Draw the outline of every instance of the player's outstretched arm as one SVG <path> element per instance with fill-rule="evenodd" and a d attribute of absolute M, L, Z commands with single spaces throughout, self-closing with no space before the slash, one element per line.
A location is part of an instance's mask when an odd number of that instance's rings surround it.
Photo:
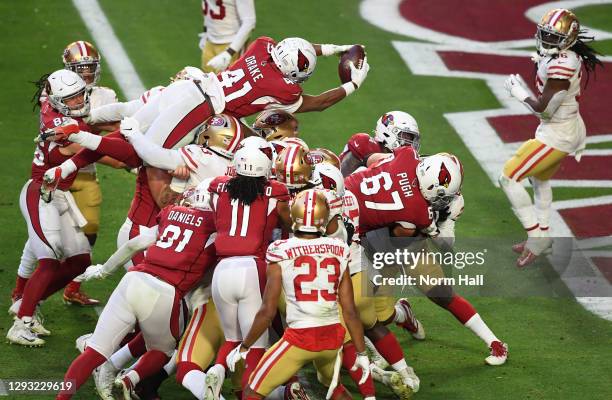
<path fill-rule="evenodd" d="M 270 263 L 267 267 L 267 280 L 260 309 L 256 315 L 252 326 L 242 344 L 242 350 L 246 350 L 268 329 L 277 313 L 278 299 L 281 294 L 282 282 L 282 272 L 279 263 Z"/>
<path fill-rule="evenodd" d="M 155 242 L 157 234 L 156 232 L 141 234 L 129 240 L 116 250 L 103 265 L 93 265 L 87 268 L 83 275 L 82 275 L 85 280 L 96 279 L 102 279 L 112 274 L 119 266 L 123 265 L 127 262 L 137 253 L 144 250 L 150 246 Z"/>
<path fill-rule="evenodd" d="M 514 74 L 509 76 L 505 83 L 505 87 L 508 92 L 524 104 L 531 112 L 539 117 L 546 119 L 550 118 L 561 104 L 566 95 L 570 85 L 570 80 L 549 78 L 544 87 L 542 94 L 535 99 L 531 97 L 519 75 Z"/>
<path fill-rule="evenodd" d="M 139 157 L 148 164 L 157 168 L 168 170 L 173 170 L 184 164 L 182 158 L 177 150 L 163 148 L 150 140 L 141 133 L 138 121 L 133 118 L 129 117 L 122 120 L 120 128 L 122 135 L 131 143 Z"/>
<path fill-rule="evenodd" d="M 322 111 L 337 103 L 352 93 L 360 87 L 366 78 L 369 70 L 369 65 L 366 57 L 363 61 L 361 68 L 358 68 L 351 64 L 351 81 L 343 84 L 336 88 L 327 91 L 316 96 L 308 95 L 302 95 L 302 103 L 296 111 L 297 113 L 315 111 Z"/>

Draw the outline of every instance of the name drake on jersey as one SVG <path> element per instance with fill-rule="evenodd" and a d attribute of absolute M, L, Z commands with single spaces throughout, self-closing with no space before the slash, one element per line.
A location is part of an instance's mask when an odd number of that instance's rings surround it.
<path fill-rule="evenodd" d="M 337 245 L 327 244 L 315 244 L 313 245 L 303 245 L 289 248 L 284 250 L 288 258 L 294 258 L 305 255 L 316 254 L 323 254 L 330 253 L 336 256 L 341 257 L 345 256 L 345 248 L 341 246 Z"/>
<path fill-rule="evenodd" d="M 194 226 L 195 227 L 200 227 L 203 221 L 203 217 L 200 216 L 196 218 L 195 215 L 185 213 L 173 210 L 169 212 L 168 219 L 170 221 L 175 221 Z"/>
<path fill-rule="evenodd" d="M 250 74 L 253 79 L 254 82 L 264 77 L 260 70 L 258 66 L 259 62 L 258 64 L 256 57 L 253 55 L 246 58 L 245 61 Z"/>

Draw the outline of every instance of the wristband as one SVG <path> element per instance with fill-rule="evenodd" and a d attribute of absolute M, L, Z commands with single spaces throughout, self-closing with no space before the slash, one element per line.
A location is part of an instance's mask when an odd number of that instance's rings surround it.
<path fill-rule="evenodd" d="M 356 85 L 351 81 L 348 82 L 341 85 L 341 87 L 345 90 L 346 94 L 346 96 L 348 96 L 353 93 L 356 89 Z"/>
<path fill-rule="evenodd" d="M 330 44 L 322 44 L 320 45 L 321 51 L 321 55 L 324 56 L 330 56 L 334 54 L 335 54 L 334 45 Z"/>
<path fill-rule="evenodd" d="M 356 355 L 358 356 L 367 357 L 367 351 L 362 351 L 364 352 L 357 352 Z"/>

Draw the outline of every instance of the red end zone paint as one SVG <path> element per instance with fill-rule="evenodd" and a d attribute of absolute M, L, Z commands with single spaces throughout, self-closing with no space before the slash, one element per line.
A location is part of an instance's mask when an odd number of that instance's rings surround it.
<path fill-rule="evenodd" d="M 596 237 L 607 236 L 611 234 L 612 230 L 612 218 L 603 216 L 612 216 L 612 203 L 605 205 L 601 205 L 568 209 L 560 210 L 559 212 L 576 237 L 579 238 Z"/>
<path fill-rule="evenodd" d="M 582 156 L 581 160 L 578 164 L 574 157 L 567 157 L 563 160 L 560 168 L 553 178 L 554 179 L 590 180 L 612 180 L 612 168 L 609 167 L 612 165 L 612 156 L 591 156 L 588 155 Z M 610 214 L 610 219 L 612 219 L 612 214 Z"/>
<path fill-rule="evenodd" d="M 525 17 L 525 12 L 533 6 L 548 2 L 547 0 L 445 0 L 403 0 L 398 9 L 404 18 L 423 27 L 440 32 L 469 39 L 488 42 L 527 39 L 532 38 L 536 30 L 535 24 Z"/>
<path fill-rule="evenodd" d="M 583 88 L 580 100 L 580 111 L 587 128 L 588 135 L 612 134 L 612 118 L 601 118 L 609 113 L 609 106 L 612 102 L 612 63 L 606 62 L 603 69 L 598 68 L 596 74 L 591 73 L 589 84 L 585 91 L 586 76 L 583 72 Z M 519 73 L 535 93 L 534 85 L 535 73 L 534 66 L 528 58 L 488 54 L 470 53 L 450 51 L 440 51 L 438 53 L 449 70 L 507 75 L 511 73 Z M 520 115 L 516 116 L 503 116 L 486 118 L 504 142 L 520 142 L 534 137 L 534 133 L 538 123 L 538 119 L 531 115 Z"/>
<path fill-rule="evenodd" d="M 593 262 L 601 272 L 606 279 L 612 284 L 612 258 L 608 257 L 593 257 L 592 260 Z"/>

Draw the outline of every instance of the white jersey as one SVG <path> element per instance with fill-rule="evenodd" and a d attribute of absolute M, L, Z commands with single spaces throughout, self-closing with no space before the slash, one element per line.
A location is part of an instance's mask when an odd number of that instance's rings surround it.
<path fill-rule="evenodd" d="M 570 153 L 583 149 L 586 136 L 586 131 L 581 117 L 579 113 L 579 103 L 582 60 L 576 53 L 570 50 L 563 50 L 556 56 L 548 56 L 540 58 L 537 63 L 536 86 L 538 94 L 542 93 L 548 79 L 555 79 L 568 80 L 570 85 L 560 105 L 552 115 L 541 116 L 541 122 L 536 132 L 536 139 L 552 147 L 565 152 Z"/>
<path fill-rule="evenodd" d="M 190 169 L 190 176 L 187 181 L 177 179 L 173 179 L 170 188 L 176 192 L 181 192 L 188 188 L 197 186 L 206 179 L 224 175 L 233 175 L 233 166 L 231 160 L 220 156 L 200 145 L 192 144 L 183 147 L 177 150 L 180 154 L 185 164 Z"/>
<path fill-rule="evenodd" d="M 347 267 L 349 251 L 348 246 L 339 239 L 324 237 L 313 239 L 303 239 L 294 237 L 289 239 L 276 241 L 269 246 L 266 257 L 268 263 L 278 263 L 282 270 L 282 282 L 287 304 L 286 309 L 286 320 L 289 327 L 295 329 L 311 328 L 336 324 L 340 322 L 337 294 L 337 288 Z"/>
<path fill-rule="evenodd" d="M 253 0 L 202 0 L 202 9 L 204 17 L 204 26 L 207 40 L 214 44 L 229 44 L 233 42 L 241 27 L 246 20 L 250 27 L 246 33 L 247 37 L 255 23 L 255 12 Z M 237 52 L 242 48 L 236 48 Z M 244 46 L 244 41 L 241 41 Z"/>
<path fill-rule="evenodd" d="M 357 198 L 350 190 L 346 190 L 343 199 L 343 218 L 353 225 L 354 231 L 350 247 L 349 271 L 351 275 L 362 271 L 362 261 L 361 257 L 362 253 L 362 249 L 360 245 L 359 230 L 359 206 Z"/>

